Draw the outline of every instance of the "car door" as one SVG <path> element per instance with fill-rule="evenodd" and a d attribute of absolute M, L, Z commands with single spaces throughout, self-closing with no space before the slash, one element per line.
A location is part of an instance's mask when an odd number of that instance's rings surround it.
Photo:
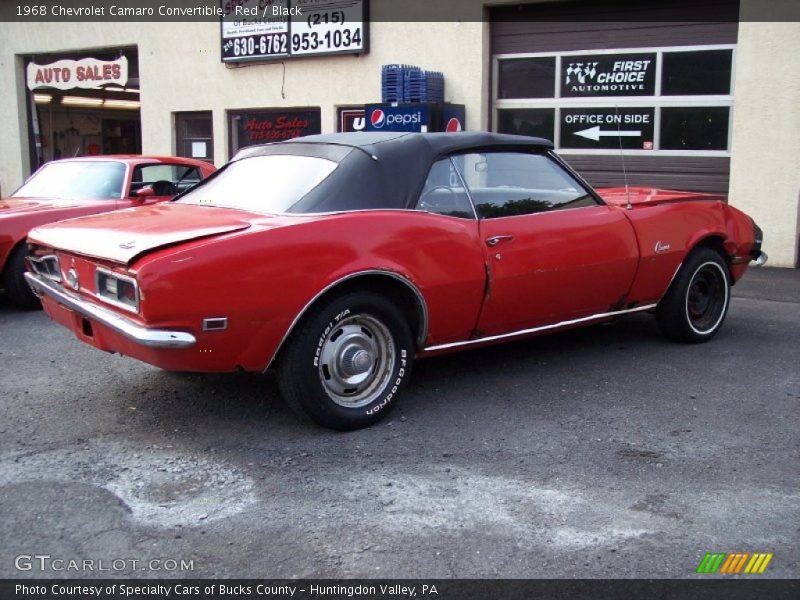
<path fill-rule="evenodd" d="M 638 263 L 638 249 L 634 232 L 623 210 L 602 204 L 556 160 L 547 153 L 514 151 L 464 154 L 456 158 L 479 218 L 488 276 L 488 290 L 478 322 L 478 331 L 483 335 L 499 334 L 624 308 L 627 293 L 632 283 Z"/>

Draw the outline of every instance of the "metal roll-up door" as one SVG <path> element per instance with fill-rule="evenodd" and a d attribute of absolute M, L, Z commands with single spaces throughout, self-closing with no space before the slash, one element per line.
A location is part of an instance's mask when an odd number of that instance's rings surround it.
<path fill-rule="evenodd" d="M 561 155 L 596 187 L 623 185 L 620 151 L 622 147 L 630 184 L 724 193 L 728 191 L 736 48 L 739 9 L 738 0 L 689 0 L 639 1 L 561 1 L 490 8 L 492 69 L 491 129 L 502 132 L 535 135 L 552 139 Z"/>

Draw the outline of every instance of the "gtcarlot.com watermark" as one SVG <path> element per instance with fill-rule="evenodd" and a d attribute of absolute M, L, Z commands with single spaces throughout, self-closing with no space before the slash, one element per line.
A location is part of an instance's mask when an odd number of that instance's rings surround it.
<path fill-rule="evenodd" d="M 189 572 L 194 571 L 194 560 L 163 558 L 142 559 L 124 558 L 103 559 L 91 558 L 76 559 L 72 558 L 54 557 L 48 554 L 22 554 L 15 557 L 14 562 L 16 570 L 55 573 L 105 573 L 109 572 L 124 573 L 147 571 L 154 572 Z"/>

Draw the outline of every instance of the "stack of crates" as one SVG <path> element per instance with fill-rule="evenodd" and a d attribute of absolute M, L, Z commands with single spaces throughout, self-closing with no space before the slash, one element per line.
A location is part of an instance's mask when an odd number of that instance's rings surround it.
<path fill-rule="evenodd" d="M 382 102 L 386 103 L 393 102 L 400 102 L 404 101 L 405 80 L 406 72 L 412 69 L 419 69 L 410 65 L 389 64 L 382 67 Z"/>
<path fill-rule="evenodd" d="M 405 101 L 410 102 L 444 102 L 444 77 L 441 72 L 416 70 L 418 71 L 406 71 L 404 86 L 404 91 Z"/>
<path fill-rule="evenodd" d="M 411 65 L 389 64 L 382 67 L 382 103 L 403 102 L 444 102 L 444 77 L 441 72 L 433 71 L 424 71 L 419 67 Z"/>

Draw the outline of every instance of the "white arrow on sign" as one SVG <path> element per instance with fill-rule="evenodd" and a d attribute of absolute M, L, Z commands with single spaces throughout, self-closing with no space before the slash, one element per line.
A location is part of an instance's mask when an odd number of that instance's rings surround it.
<path fill-rule="evenodd" d="M 607 137 L 611 136 L 616 137 L 641 137 L 641 130 L 633 131 L 634 130 L 620 131 L 613 130 L 609 131 L 602 131 L 598 125 L 584 130 L 575 132 L 573 134 L 595 141 L 599 141 L 600 137 Z"/>

